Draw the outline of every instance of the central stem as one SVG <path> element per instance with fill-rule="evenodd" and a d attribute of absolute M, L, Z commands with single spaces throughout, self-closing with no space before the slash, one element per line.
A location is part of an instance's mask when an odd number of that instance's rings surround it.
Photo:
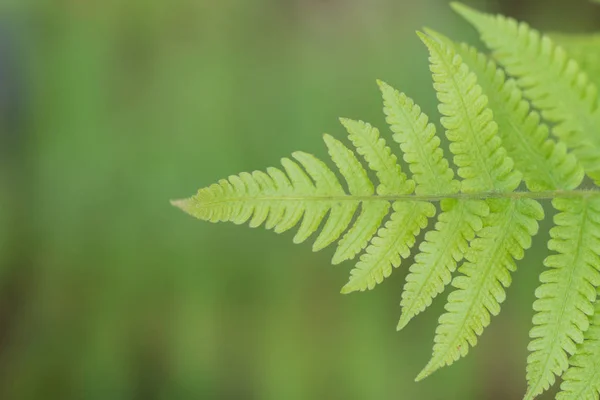
<path fill-rule="evenodd" d="M 600 198 L 600 189 L 582 189 L 578 190 L 560 190 L 535 192 L 525 191 L 503 192 L 461 193 L 430 195 L 420 195 L 412 194 L 357 196 L 352 195 L 330 196 L 313 196 L 309 195 L 303 196 L 253 196 L 229 198 L 206 202 L 202 202 L 203 206 L 208 206 L 212 204 L 228 202 L 251 201 L 263 200 L 268 201 L 358 201 L 364 202 L 369 201 L 422 201 L 435 202 L 447 199 L 475 200 L 492 198 L 503 199 L 521 199 L 525 198 L 541 200 L 545 199 L 566 198 Z M 172 200 L 171 204 L 180 207 L 189 200 Z"/>

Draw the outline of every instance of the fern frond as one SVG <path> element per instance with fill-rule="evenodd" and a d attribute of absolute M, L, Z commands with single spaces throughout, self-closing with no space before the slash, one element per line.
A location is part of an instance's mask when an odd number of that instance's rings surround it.
<path fill-rule="evenodd" d="M 537 233 L 538 227 L 537 221 L 543 218 L 543 209 L 538 202 L 528 199 L 513 201 L 505 199 L 489 201 L 491 213 L 485 220 L 486 226 L 478 233 L 478 237 L 473 241 L 465 257 L 467 261 L 458 269 L 461 274 L 452 281 L 452 285 L 457 289 L 449 295 L 445 313 L 440 318 L 435 337 L 435 342 L 432 359 L 418 376 L 417 380 L 423 379 L 442 366 L 451 364 L 467 354 L 469 347 L 477 344 L 477 337 L 490 322 L 490 317 L 499 313 L 501 304 L 505 298 L 505 288 L 511 284 L 511 272 L 516 270 L 515 259 L 522 259 L 525 250 L 531 246 L 531 237 Z"/>
<path fill-rule="evenodd" d="M 565 190 L 573 189 L 580 184 L 582 177 L 582 169 L 572 155 L 567 155 L 565 149 L 561 144 L 557 144 L 547 138 L 547 128 L 539 123 L 539 115 L 530 112 L 528 104 L 523 100 L 519 89 L 513 80 L 505 81 L 503 72 L 496 68 L 495 64 L 473 48 L 463 44 L 456 47 L 458 52 L 469 66 L 478 76 L 478 80 L 487 95 L 491 106 L 495 112 L 494 116 L 499 126 L 499 133 L 511 156 L 518 160 L 517 167 L 524 172 L 524 178 L 530 190 L 546 190 L 559 188 Z M 434 34 L 437 39 L 449 43 L 449 39 L 438 34 Z"/>
<path fill-rule="evenodd" d="M 498 125 L 498 132 L 503 146 L 514 161 L 516 169 L 523 173 L 523 178 L 529 190 L 534 191 L 557 190 L 555 189 L 568 190 L 573 189 L 580 185 L 584 175 L 583 168 L 573 154 L 568 154 L 566 147 L 562 142 L 557 143 L 549 137 L 549 128 L 542 122 L 538 113 L 531 110 L 528 102 L 523 99 L 522 91 L 513 79 L 506 79 L 505 73 L 487 56 L 466 44 L 455 44 L 446 36 L 428 29 L 428 34 L 437 40 L 452 46 L 472 72 L 476 73 L 478 82 L 488 99 L 488 106 L 494 111 L 494 120 Z"/>
<path fill-rule="evenodd" d="M 596 183 L 600 183 L 600 113 L 598 109 L 598 90 L 574 60 L 570 59 L 562 48 L 555 45 L 549 37 L 541 34 L 524 23 L 520 23 L 510 18 L 485 14 L 458 3 L 452 3 L 453 8 L 474 26 L 480 33 L 482 39 L 493 52 L 494 57 L 507 69 L 508 73 L 519 78 L 517 82 L 524 89 L 524 93 L 541 112 L 545 119 L 557 124 L 552 132 L 567 144 L 581 162 L 586 172 Z"/>
<path fill-rule="evenodd" d="M 600 302 L 595 302 L 595 310 L 588 329 L 585 334 L 583 343 L 578 346 L 575 354 L 569 359 L 569 368 L 563 376 L 563 381 L 561 385 L 561 391 L 556 398 L 558 400 L 598 400 L 600 393 Z"/>
<path fill-rule="evenodd" d="M 533 398 L 549 388 L 554 383 L 556 375 L 560 376 L 568 368 L 568 354 L 575 354 L 576 345 L 582 343 L 584 335 L 589 326 L 588 317 L 593 314 L 593 304 L 596 299 L 596 288 L 600 283 L 600 202 L 596 199 L 554 199 L 553 206 L 561 212 L 554 217 L 556 226 L 550 230 L 551 239 L 547 247 L 558 253 L 546 258 L 544 263 L 549 269 L 541 274 L 540 279 L 542 283 L 536 290 L 537 299 L 534 303 L 535 315 L 533 319 L 534 328 L 530 332 L 531 341 L 528 348 L 532 352 L 528 358 L 527 374 L 528 386 L 527 398 Z"/>
<path fill-rule="evenodd" d="M 480 13 L 465 6 L 452 5 L 474 25 L 512 79 L 487 56 L 464 44 L 458 45 L 437 32 L 418 33 L 430 52 L 430 67 L 456 174 L 445 157 L 435 127 L 412 99 L 379 80 L 386 118 L 411 176 L 407 176 L 377 129 L 366 122 L 341 119 L 352 146 L 325 134 L 324 141 L 337 172 L 309 153 L 297 152 L 281 160 L 282 167 L 234 175 L 199 191 L 193 198 L 172 202 L 190 214 L 206 221 L 225 221 L 257 227 L 262 225 L 279 233 L 298 227 L 293 239 L 298 244 L 315 235 L 314 252 L 337 242 L 333 264 L 359 256 L 342 293 L 372 289 L 410 256 L 418 236 L 436 214 L 434 203 L 439 201 L 441 213 L 418 247 L 402 293 L 399 329 L 428 307 L 449 283 L 453 286 L 435 334 L 432 358 L 417 377 L 417 381 L 466 355 L 495 315 L 499 312 L 516 265 L 530 246 L 545 211 L 537 200 L 550 198 L 557 213 L 548 248 L 556 253 L 546 258 L 536 295 L 527 369 L 527 400 L 539 395 L 566 371 L 559 399 L 597 399 L 600 392 L 600 305 L 600 192 L 578 189 L 585 173 L 600 184 L 600 111 L 596 86 L 576 61 L 544 35 L 509 18 Z M 526 99 L 553 125 L 554 138 L 549 137 L 550 130 Z M 516 191 L 523 179 L 529 191 Z M 583 61 L 584 53 L 572 57 Z"/>
<path fill-rule="evenodd" d="M 343 198 L 345 193 L 337 178 L 327 166 L 313 156 L 302 152 L 297 152 L 292 155 L 308 172 L 310 176 L 295 162 L 287 158 L 281 159 L 286 173 L 276 168 L 269 168 L 267 173 L 257 171 L 251 174 L 245 173 L 228 178 L 199 191 L 197 195 L 189 199 L 176 202 L 175 204 L 197 218 L 213 222 L 226 221 L 242 224 L 250 219 L 250 227 L 256 227 L 264 223 L 279 233 L 289 230 L 302 219 L 302 222 L 294 238 L 294 242 L 298 243 L 302 242 L 315 232 L 327 212 L 337 207 L 344 207 L 349 215 L 342 218 L 338 211 L 332 212 L 331 224 L 348 224 L 358 204 L 357 200 L 341 202 L 329 199 L 337 197 Z M 335 240 L 335 235 L 341 233 L 339 229 L 332 230 L 328 229 L 329 236 L 320 234 L 315 243 Z"/>
<path fill-rule="evenodd" d="M 504 289 L 500 283 L 507 287 L 510 282 L 510 271 L 514 270 L 514 258 L 520 256 L 523 249 L 529 247 L 527 240 L 537 229 L 537 220 L 543 213 L 540 205 L 534 201 L 518 202 L 487 200 L 492 212 L 484 220 L 482 229 L 466 253 L 467 261 L 458 269 L 462 275 L 455 278 L 452 285 L 457 289 L 449 295 L 445 308 L 447 312 L 441 317 L 436 333 L 433 358 L 416 379 L 422 379 L 444 365 L 448 365 L 467 354 L 469 345 L 476 344 L 476 338 L 489 323 L 489 313 L 496 314 L 504 297 Z M 455 52 L 452 46 L 421 34 L 422 39 L 429 49 L 434 84 L 440 103 L 439 109 L 443 115 L 442 123 L 447 130 L 447 136 L 451 143 L 450 147 L 462 178 L 463 191 L 479 191 L 486 190 L 502 192 L 512 191 L 519 185 L 522 175 L 513 169 L 513 161 L 507 154 L 497 134 L 497 127 L 475 75 Z M 490 247 L 495 250 L 489 254 Z"/>
<path fill-rule="evenodd" d="M 440 147 L 440 140 L 436 133 L 435 126 L 429 122 L 428 118 L 414 102 L 413 100 L 384 82 L 378 81 L 379 86 L 383 96 L 386 120 L 394 134 L 393 138 L 400 146 L 404 159 L 408 165 L 417 184 L 415 193 L 432 195 L 439 194 L 449 194 L 458 192 L 460 188 L 459 182 L 453 179 L 454 174 Z"/>
<path fill-rule="evenodd" d="M 354 258 L 367 244 L 376 232 L 389 209 L 389 201 L 374 202 L 363 202 L 361 211 L 355 223 L 339 242 L 332 260 L 334 265 L 346 260 Z M 374 187 L 362 165 L 353 152 L 341 142 L 328 135 L 324 135 L 324 140 L 328 148 L 330 156 L 347 183 L 351 195 L 358 196 L 372 196 L 374 192 Z M 313 247 L 314 251 L 321 248 Z"/>
<path fill-rule="evenodd" d="M 330 215 L 324 228 L 315 241 L 315 248 L 322 248 L 326 243 L 330 243 L 335 240 L 347 226 L 358 204 L 357 202 L 352 202 L 341 205 L 331 205 L 317 202 L 313 202 L 306 205 L 302 222 L 294 238 L 294 243 L 302 243 L 317 230 L 327 212 L 330 211 Z M 296 152 L 291 155 L 298 160 L 315 182 L 315 194 L 325 196 L 344 196 L 345 192 L 334 174 L 324 163 L 308 153 L 300 152 Z M 340 225 L 342 229 L 331 229 L 336 225 Z M 300 175 L 300 170 L 298 167 L 296 175 Z M 291 175 L 293 183 L 295 181 L 294 176 Z M 305 181 L 304 176 L 301 181 Z M 290 171 L 286 168 L 290 175 Z M 308 188 L 308 182 L 306 182 Z"/>
<path fill-rule="evenodd" d="M 322 222 L 327 219 L 313 245 L 313 250 L 318 251 L 336 241 L 347 230 L 339 243 L 333 259 L 334 263 L 352 258 L 366 247 L 365 251 L 352 271 L 348 284 L 341 290 L 345 293 L 372 288 L 390 274 L 393 268 L 399 266 L 401 258 L 407 258 L 418 234 L 435 214 L 435 206 L 429 202 L 411 201 L 395 202 L 390 220 L 380 229 L 382 222 L 390 207 L 390 200 L 383 196 L 398 195 L 410 195 L 415 190 L 415 182 L 408 179 L 377 129 L 364 122 L 342 119 L 342 123 L 347 129 L 350 139 L 371 170 L 375 172 L 379 183 L 375 189 L 364 168 L 353 152 L 339 141 L 326 134 L 324 139 L 332 159 L 347 183 L 348 195 L 334 173 L 327 165 L 312 155 L 301 152 L 292 153 L 296 162 L 287 158 L 281 159 L 285 172 L 275 168 L 269 168 L 267 172 L 242 173 L 201 190 L 191 199 L 180 201 L 175 204 L 197 218 L 212 221 L 229 221 L 240 224 L 250 220 L 250 226 L 255 227 L 263 224 L 279 233 L 286 231 L 301 223 L 293 241 L 300 244 L 318 230 Z M 353 225 L 348 229 L 359 205 L 362 210 Z"/>
<path fill-rule="evenodd" d="M 339 141 L 328 135 L 324 135 L 324 140 L 328 148 L 329 154 L 347 183 L 348 188 L 350 195 L 359 196 L 368 196 L 372 195 L 374 190 L 372 182 L 369 179 L 366 172 L 352 151 L 350 150 Z M 329 217 L 319 236 L 315 241 L 313 247 L 313 251 L 317 251 L 323 249 L 337 239 L 347 228 L 358 206 L 358 202 L 341 202 L 332 206 L 330 212 Z M 387 212 L 387 208 L 386 203 L 377 202 L 375 207 L 382 210 L 382 214 Z M 346 250 L 346 238 L 343 238 L 344 247 L 338 247 L 339 252 Z M 344 192 L 342 188 L 335 186 L 336 190 Z"/>
<path fill-rule="evenodd" d="M 197 218 L 213 222 L 226 221 L 242 224 L 250 219 L 250 227 L 257 227 L 264 223 L 266 227 L 280 233 L 287 231 L 302 221 L 294 239 L 294 243 L 301 243 L 317 230 L 328 212 L 329 218 L 314 243 L 313 250 L 320 250 L 338 239 L 351 222 L 360 201 L 348 196 L 335 175 L 322 161 L 307 153 L 296 152 L 292 155 L 298 162 L 283 157 L 282 162 L 285 172 L 276 168 L 269 168 L 266 173 L 259 171 L 230 177 L 199 191 L 197 195 L 189 199 L 176 202 L 178 206 Z M 351 196 L 366 198 L 361 213 L 352 227 L 341 240 L 334 258 L 339 261 L 351 258 L 365 247 L 378 228 L 389 209 L 389 201 L 372 197 L 374 188 L 364 169 L 352 151 L 330 136 L 326 134 L 324 138 L 331 156 L 345 178 Z M 406 179 L 396 162 L 396 158 L 379 137 L 378 131 L 366 123 L 343 120 L 350 133 L 350 138 L 378 176 L 380 183 L 376 191 L 383 193 L 409 194 L 414 189 L 414 182 Z"/>
<path fill-rule="evenodd" d="M 414 259 L 414 263 L 410 268 L 402 294 L 401 308 L 402 312 L 397 328 L 399 330 L 405 327 L 411 319 L 431 305 L 434 298 L 443 292 L 444 288 L 450 283 L 452 274 L 456 269 L 458 263 L 462 260 L 470 242 L 474 239 L 475 233 L 483 229 L 483 220 L 489 213 L 489 207 L 486 201 L 446 199 L 440 205 L 442 212 L 439 216 L 434 229 L 427 232 L 423 241 L 419 247 L 419 252 Z"/>
<path fill-rule="evenodd" d="M 592 34 L 554 34 L 550 35 L 551 39 L 558 45 L 565 49 L 568 55 L 578 63 L 580 67 L 596 85 L 598 87 L 600 84 L 600 33 Z"/>
<path fill-rule="evenodd" d="M 402 203 L 395 202 L 390 220 L 377 233 L 351 272 L 349 281 L 342 289 L 342 293 L 349 293 L 355 291 L 362 291 L 373 288 L 391 274 L 393 267 L 398 267 L 402 258 L 407 258 L 418 234 L 427 224 L 429 219 L 435 215 L 435 208 L 431 203 L 423 202 L 406 202 Z M 404 194 L 409 194 L 413 192 L 415 185 L 414 181 L 407 180 L 390 149 L 386 145 L 384 139 L 379 136 L 379 131 L 365 123 L 342 119 L 342 122 L 348 131 L 350 139 L 356 147 L 359 154 L 363 155 L 370 168 L 376 172 L 381 183 L 377 189 L 377 195 Z"/>
<path fill-rule="evenodd" d="M 402 329 L 414 316 L 421 312 L 432 303 L 433 298 L 442 292 L 445 286 L 450 282 L 451 276 L 466 250 L 469 241 L 473 239 L 476 232 L 482 228 L 482 218 L 490 212 L 485 201 L 466 201 L 449 200 L 440 202 L 442 211 L 433 230 L 427 232 L 408 274 L 402 296 L 402 313 L 397 329 Z M 428 122 L 428 118 L 412 100 L 387 84 L 378 81 L 383 97 L 386 120 L 394 133 L 393 138 L 399 143 L 417 185 L 416 194 L 449 194 L 458 192 L 460 188 L 459 182 L 453 179 L 453 173 L 439 146 L 440 140 L 435 133 L 435 126 Z"/>
<path fill-rule="evenodd" d="M 507 155 L 497 134 L 498 128 L 491 111 L 487 106 L 487 98 L 483 95 L 481 87 L 477 83 L 477 78 L 451 47 L 436 41 L 423 34 L 419 35 L 430 51 L 430 68 L 432 72 L 436 92 L 440 102 L 439 109 L 443 116 L 441 121 L 446 130 L 446 135 L 451 142 L 450 150 L 454 155 L 454 161 L 458 168 L 458 175 L 462 178 L 461 191 L 468 193 L 487 191 L 511 191 L 517 188 L 523 176 L 513 169 L 514 163 Z"/>
<path fill-rule="evenodd" d="M 381 225 L 383 220 L 389 211 L 390 205 L 389 201 L 364 201 L 361 206 L 361 211 L 355 223 L 342 238 L 339 243 L 331 262 L 335 265 L 347 260 L 352 259 L 366 247 L 371 239 L 376 234 L 378 229 Z"/>
<path fill-rule="evenodd" d="M 393 212 L 389 221 L 381 228 L 356 265 L 352 270 L 349 282 L 343 287 L 341 292 L 345 294 L 355 291 L 362 291 L 373 288 L 391 274 L 393 267 L 399 267 L 402 258 L 406 258 L 410 255 L 410 251 L 420 230 L 426 227 L 429 219 L 435 215 L 435 207 L 430 202 L 414 201 L 406 202 L 393 202 Z"/>
<path fill-rule="evenodd" d="M 380 137 L 379 130 L 364 122 L 347 119 L 339 119 L 347 130 L 351 141 L 356 148 L 358 153 L 366 160 L 371 170 L 375 171 L 380 183 L 377 187 L 376 193 L 380 195 L 399 194 L 411 194 L 415 189 L 415 182 L 407 179 L 406 175 L 402 171 L 400 166 L 397 162 L 397 157 L 393 154 L 383 138 Z"/>

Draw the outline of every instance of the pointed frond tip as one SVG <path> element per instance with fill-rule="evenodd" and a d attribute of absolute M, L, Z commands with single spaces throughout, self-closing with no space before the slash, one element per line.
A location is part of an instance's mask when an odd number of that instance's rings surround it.
<path fill-rule="evenodd" d="M 416 33 L 429 52 L 429 64 L 440 113 L 441 132 L 413 99 L 382 80 L 377 80 L 389 134 L 364 121 L 340 118 L 345 135 L 323 134 L 328 160 L 299 150 L 281 159 L 280 166 L 230 176 L 204 188 L 188 199 L 171 200 L 172 205 L 195 217 L 210 222 L 226 221 L 256 227 L 263 226 L 279 234 L 294 230 L 293 243 L 312 241 L 313 252 L 332 246 L 332 265 L 356 259 L 348 280 L 341 290 L 344 294 L 374 289 L 398 268 L 409 269 L 400 298 L 399 330 L 428 308 L 439 295 L 450 288 L 436 331 L 431 359 L 415 379 L 420 380 L 466 356 L 501 309 L 518 264 L 531 244 L 550 205 L 556 210 L 548 244 L 550 254 L 545 260 L 536 294 L 526 372 L 528 387 L 525 399 L 532 399 L 546 391 L 559 377 L 563 378 L 558 399 L 597 399 L 600 392 L 600 337 L 597 294 L 600 290 L 600 189 L 580 188 L 585 174 L 600 184 L 600 111 L 597 88 L 584 62 L 578 63 L 550 38 L 511 18 L 487 14 L 453 1 L 450 6 L 474 26 L 492 52 L 490 56 L 428 28 Z M 576 50 L 583 44 L 578 40 L 570 45 Z M 578 59 L 589 60 L 587 51 Z M 541 200 L 553 200 L 543 207 Z"/>
<path fill-rule="evenodd" d="M 173 206 L 178 208 L 184 211 L 189 214 L 191 214 L 188 210 L 189 204 L 189 200 L 185 199 L 179 199 L 175 200 L 170 200 L 170 204 Z"/>
<path fill-rule="evenodd" d="M 317 251 L 339 240 L 332 262 L 337 263 L 353 258 L 367 247 L 344 291 L 371 289 L 391 273 L 391 267 L 399 265 L 398 256 L 406 259 L 420 229 L 424 228 L 435 213 L 434 205 L 427 202 L 412 202 L 409 197 L 415 191 L 415 183 L 406 177 L 396 157 L 376 128 L 365 122 L 341 118 L 355 151 L 330 135 L 323 135 L 329 154 L 345 182 L 344 186 L 336 174 L 324 163 L 312 155 L 302 152 L 293 153 L 294 161 L 287 158 L 282 159 L 283 170 L 274 168 L 231 176 L 201 190 L 193 198 L 172 203 L 198 218 L 212 222 L 227 221 L 239 224 L 249 221 L 250 227 L 265 226 L 280 233 L 300 225 L 294 239 L 294 243 L 301 243 L 320 230 L 312 249 Z M 406 200 L 394 205 L 394 211 L 386 225 L 382 225 L 395 195 Z M 362 162 L 375 174 L 378 182 L 371 181 Z M 398 238 L 400 231 L 407 232 Z"/>

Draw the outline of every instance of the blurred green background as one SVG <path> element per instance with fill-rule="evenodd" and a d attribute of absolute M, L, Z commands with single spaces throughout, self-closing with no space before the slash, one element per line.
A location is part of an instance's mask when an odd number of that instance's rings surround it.
<path fill-rule="evenodd" d="M 439 0 L 0 0 L 0 399 L 502 399 L 520 399 L 525 387 L 526 346 L 536 283 L 544 253 L 547 223 L 517 273 L 504 310 L 482 337 L 479 346 L 465 359 L 418 384 L 412 381 L 430 356 L 434 330 L 444 299 L 402 332 L 395 332 L 405 266 L 373 292 L 343 296 L 338 293 L 352 264 L 330 267 L 331 250 L 313 254 L 308 244 L 292 245 L 290 233 L 280 236 L 264 230 L 198 222 L 169 205 L 168 199 L 191 196 L 196 190 L 230 174 L 266 168 L 296 149 L 326 155 L 321 132 L 343 137 L 337 116 L 360 118 L 385 126 L 375 79 L 382 78 L 412 96 L 437 121 L 437 116 L 425 50 L 413 31 L 427 25 L 458 39 L 475 41 L 475 33 Z M 468 1 L 476 7 L 525 19 L 540 29 L 585 32 L 600 28 L 600 8 L 584 0 L 526 1 Z"/>

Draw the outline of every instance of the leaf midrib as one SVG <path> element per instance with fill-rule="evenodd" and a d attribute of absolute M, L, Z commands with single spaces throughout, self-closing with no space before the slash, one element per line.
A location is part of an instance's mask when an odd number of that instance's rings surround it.
<path fill-rule="evenodd" d="M 553 324 L 554 327 L 551 340 L 550 345 L 545 348 L 547 350 L 542 363 L 542 374 L 537 374 L 537 378 L 534 384 L 530 386 L 529 393 L 535 396 L 540 393 L 540 384 L 543 390 L 542 381 L 546 378 L 549 371 L 554 376 L 554 372 L 549 367 L 551 359 L 556 358 L 551 356 L 556 353 L 556 346 L 558 342 L 560 352 L 566 350 L 560 345 L 559 338 L 561 332 L 565 332 L 561 323 L 566 310 L 567 304 L 573 300 L 573 292 L 572 288 L 575 271 L 584 266 L 577 262 L 580 258 L 583 247 L 581 243 L 584 237 L 586 218 L 588 211 L 587 204 L 584 204 L 584 209 L 581 218 L 581 227 L 578 233 L 576 252 L 573 258 L 573 263 L 574 267 L 569 271 L 569 277 L 563 299 L 561 303 L 560 312 L 555 320 Z M 569 319 L 568 324 L 573 323 Z"/>
<path fill-rule="evenodd" d="M 439 46 L 435 45 L 440 60 L 448 72 L 449 79 L 456 92 L 460 96 L 458 96 L 463 116 L 466 121 L 467 129 L 472 141 L 476 144 L 476 149 L 475 156 L 485 175 L 489 190 L 496 188 L 496 183 L 487 167 L 487 165 L 481 151 L 482 145 L 479 140 L 479 135 L 476 134 L 472 124 L 472 121 L 476 119 L 480 114 L 476 115 L 475 118 L 470 118 L 469 112 L 465 102 L 464 96 L 457 81 L 455 80 L 454 66 L 449 64 L 443 55 Z M 492 122 L 489 120 L 488 124 Z"/>
<path fill-rule="evenodd" d="M 511 225 L 517 212 L 517 208 L 515 204 L 509 204 L 506 209 L 497 213 L 503 215 L 502 222 L 498 228 L 502 235 L 494 240 L 495 245 L 491 251 L 494 256 L 489 258 L 494 261 L 488 263 L 488 264 L 480 277 L 481 281 L 474 285 L 476 289 L 474 294 L 471 298 L 469 306 L 464 316 L 460 327 L 448 342 L 454 344 L 451 346 L 446 346 L 446 350 L 442 356 L 436 358 L 444 360 L 448 357 L 448 352 L 455 348 L 455 344 L 460 335 L 463 331 L 468 321 L 474 317 L 479 315 L 472 312 L 473 308 L 477 305 L 483 305 L 483 301 L 477 301 L 480 297 L 483 290 L 487 290 L 487 285 L 485 285 L 490 274 L 492 274 L 497 265 L 497 261 L 501 261 L 502 257 L 496 257 L 497 253 L 506 249 L 503 244 L 510 232 L 507 228 Z M 467 263 L 477 266 L 477 264 L 467 260 Z"/>
<path fill-rule="evenodd" d="M 391 104 L 397 113 L 402 114 L 409 127 L 410 134 L 406 132 L 407 142 L 411 142 L 412 146 L 415 148 L 419 158 L 418 164 L 426 167 L 428 173 L 426 174 L 427 185 L 431 187 L 448 187 L 452 180 L 446 181 L 441 179 L 443 175 L 437 173 L 433 165 L 433 159 L 430 154 L 425 152 L 425 146 L 420 145 L 421 136 L 417 129 L 416 123 L 412 115 L 403 107 L 399 107 L 395 104 Z M 431 124 L 435 131 L 435 127 L 430 122 L 426 122 L 424 130 L 426 130 Z M 411 111 L 413 111 L 417 104 L 413 104 Z M 402 141 L 395 140 L 401 145 Z M 409 170 L 411 165 L 414 163 L 409 163 Z M 422 185 L 424 182 L 416 182 Z M 416 176 L 419 174 L 412 173 Z M 389 125 L 393 127 L 393 123 Z M 402 124 L 396 124 L 399 126 Z M 397 139 L 394 136 L 393 139 Z"/>
<path fill-rule="evenodd" d="M 539 68 L 540 59 L 538 54 L 532 58 L 528 46 L 524 49 L 522 43 L 516 38 L 512 38 L 517 42 L 516 45 L 509 40 L 505 39 L 506 33 L 503 29 L 500 29 L 500 34 L 494 37 L 504 39 L 504 48 L 508 46 L 517 49 L 521 61 L 526 60 L 527 62 L 521 64 L 529 66 L 536 65 L 535 71 L 541 71 L 534 74 L 537 79 L 542 78 L 544 83 L 536 86 L 539 87 L 544 87 L 546 92 L 559 101 L 559 104 L 554 107 L 548 107 L 544 109 L 544 113 L 567 109 L 576 118 L 561 118 L 560 121 L 553 121 L 562 124 L 577 121 L 582 121 L 582 129 L 578 132 L 597 132 L 597 125 L 593 122 L 597 122 L 600 118 L 600 110 L 597 99 L 595 104 L 591 104 L 587 101 L 576 91 L 574 91 L 572 86 L 563 84 L 564 76 L 561 74 L 556 75 L 553 65 L 553 57 L 557 50 L 560 46 L 553 42 L 554 48 L 550 62 L 542 68 Z M 523 77 L 532 75 L 534 73 L 528 72 L 525 74 L 521 74 L 517 81 L 527 96 L 527 91 L 531 89 L 523 86 L 520 81 Z M 498 46 L 490 46 L 494 51 L 494 58 L 500 60 Z M 542 46 L 542 39 L 544 35 L 540 34 L 538 46 Z M 509 65 L 504 62 L 500 62 L 512 70 L 513 65 Z M 536 106 L 540 99 L 531 100 Z M 588 77 L 588 84 L 594 84 Z M 586 73 L 580 69 L 579 73 Z M 532 71 L 532 68 L 527 68 L 528 71 Z M 573 107 L 572 104 L 577 104 L 577 107 Z M 595 140 L 597 145 L 600 140 Z M 585 136 L 589 139 L 593 136 Z M 565 70 L 561 68 L 561 72 Z"/>
<path fill-rule="evenodd" d="M 384 252 L 376 255 L 378 262 L 365 265 L 370 268 L 360 268 L 358 263 L 354 270 L 360 273 L 353 275 L 350 281 L 347 285 L 353 287 L 357 285 L 349 285 L 355 281 L 362 282 L 371 278 L 375 279 L 374 274 L 376 270 L 382 269 L 386 266 L 392 266 L 392 264 L 383 261 L 387 261 L 396 254 L 399 254 L 398 249 L 398 244 L 400 243 L 405 244 L 405 235 L 396 235 L 392 240 L 392 242 L 384 247 Z M 405 214 L 410 218 L 414 218 L 415 213 L 419 206 L 419 202 L 412 202 L 410 211 Z M 390 223 L 398 222 L 399 223 L 404 222 L 401 227 L 408 225 L 406 220 L 396 220 L 390 219 Z M 391 228 L 385 227 L 384 229 L 391 230 Z M 399 213 L 398 211 L 394 210 L 394 213 Z"/>
<path fill-rule="evenodd" d="M 521 199 L 525 198 L 541 200 L 546 200 L 558 198 L 570 198 L 585 199 L 600 198 L 600 189 L 595 189 L 589 190 L 583 189 L 566 191 L 560 190 L 534 192 L 528 191 L 501 192 L 491 191 L 475 193 L 453 193 L 434 195 L 401 194 L 357 196 L 355 195 L 292 195 L 288 196 L 284 195 L 270 195 L 248 196 L 233 197 L 216 201 L 204 201 L 195 197 L 190 199 L 178 200 L 172 200 L 171 203 L 176 206 L 191 200 L 204 207 L 209 207 L 221 204 L 240 202 L 266 202 L 279 201 L 302 202 L 311 202 L 315 201 L 320 202 L 328 201 L 333 202 L 353 201 L 368 202 L 374 202 L 385 201 L 389 202 L 400 201 L 422 201 L 437 202 L 447 199 L 472 200 L 483 200 L 492 198 L 499 199 Z"/>
<path fill-rule="evenodd" d="M 427 263 L 418 263 L 424 266 L 430 265 L 431 267 L 427 269 L 426 277 L 423 281 L 423 284 L 419 285 L 418 290 L 414 292 L 414 295 L 409 302 L 409 304 L 404 306 L 404 313 L 411 316 L 411 318 L 415 316 L 415 312 L 422 299 L 422 293 L 426 291 L 426 289 L 431 282 L 431 277 L 441 268 L 447 269 L 447 265 L 442 265 L 439 261 L 443 259 L 452 247 L 452 241 L 445 241 L 444 245 L 438 253 L 434 260 Z M 453 222 L 452 228 L 451 232 L 456 232 L 458 227 L 464 222 L 463 215 L 466 210 L 463 202 L 459 202 L 456 207 L 461 209 L 455 209 L 459 216 Z M 447 211 L 452 212 L 453 210 Z"/>

